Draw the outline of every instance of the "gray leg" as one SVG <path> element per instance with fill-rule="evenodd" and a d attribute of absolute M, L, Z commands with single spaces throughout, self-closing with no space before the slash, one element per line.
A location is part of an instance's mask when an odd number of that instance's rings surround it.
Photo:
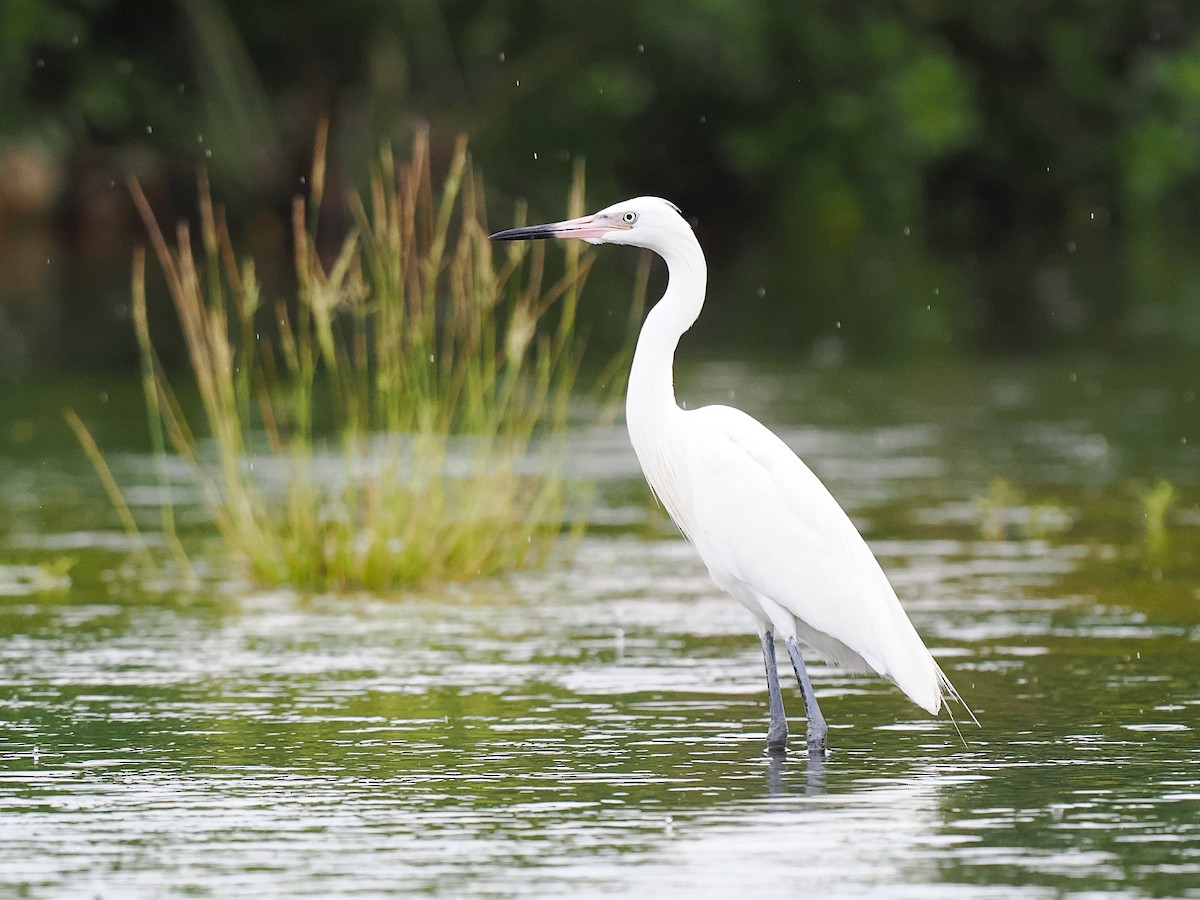
<path fill-rule="evenodd" d="M 769 695 L 770 722 L 767 738 L 769 751 L 782 751 L 786 749 L 788 730 L 778 676 L 773 635 L 770 629 L 762 630 L 760 637 L 764 659 Z"/>
<path fill-rule="evenodd" d="M 803 659 L 798 643 L 794 638 L 789 638 L 786 644 L 801 690 L 806 712 L 807 724 L 806 736 L 809 755 L 824 755 L 826 747 L 828 729 L 824 718 L 819 708 Z"/>

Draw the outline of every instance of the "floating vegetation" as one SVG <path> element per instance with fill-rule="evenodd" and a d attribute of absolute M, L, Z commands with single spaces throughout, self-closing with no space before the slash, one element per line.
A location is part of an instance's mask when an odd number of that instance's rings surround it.
<path fill-rule="evenodd" d="M 1164 479 L 1160 479 L 1150 488 L 1142 491 L 1140 497 L 1144 531 L 1145 547 L 1150 561 L 1158 568 L 1168 563 L 1170 556 L 1170 545 L 1168 525 L 1168 517 L 1177 500 L 1177 492 L 1173 484 Z"/>
<path fill-rule="evenodd" d="M 497 261 L 489 244 L 481 178 L 470 166 L 465 138 L 459 140 L 442 184 L 434 186 L 427 135 L 417 134 L 409 161 L 398 164 L 387 150 L 377 160 L 366 196 L 349 198 L 355 226 L 326 265 L 314 240 L 325 184 L 323 129 L 314 156 L 310 197 L 295 199 L 292 218 L 297 296 L 294 304 L 264 299 L 252 259 L 238 258 L 223 214 L 200 176 L 200 254 L 194 254 L 189 224 L 179 223 L 173 242 L 165 236 L 138 185 L 131 186 L 180 320 L 203 413 L 186 415 L 149 341 L 143 253 L 134 259 L 133 306 L 152 441 L 162 460 L 171 451 L 189 463 L 227 551 L 257 582 L 320 589 L 350 587 L 381 589 L 413 581 L 466 579 L 543 561 L 564 530 L 566 502 L 563 439 L 581 351 L 574 313 L 590 261 L 577 241 L 566 244 L 564 274 L 547 284 L 544 243 L 510 245 Z M 181 567 L 190 569 L 168 500 L 162 504 L 162 527 Z M 583 176 L 578 168 L 567 210 L 572 217 L 583 213 Z M 165 464 L 159 479 L 168 497 L 171 485 Z"/>
<path fill-rule="evenodd" d="M 60 557 L 35 564 L 0 564 L 0 597 L 9 597 L 64 593 L 70 589 L 72 582 L 70 572 L 76 561 L 69 557 Z"/>
<path fill-rule="evenodd" d="M 975 499 L 976 520 L 981 535 L 988 540 L 1038 540 L 1066 530 L 1071 524 L 1071 516 L 1062 506 L 1053 502 L 1034 504 L 1027 502 L 1023 493 L 1003 477 L 995 477 L 990 481 L 987 494 Z"/>
<path fill-rule="evenodd" d="M 1161 479 L 1151 488 L 1142 494 L 1142 506 L 1145 530 L 1148 541 L 1161 540 L 1166 530 L 1167 515 L 1176 498 L 1176 491 L 1173 485 L 1165 479 Z"/>

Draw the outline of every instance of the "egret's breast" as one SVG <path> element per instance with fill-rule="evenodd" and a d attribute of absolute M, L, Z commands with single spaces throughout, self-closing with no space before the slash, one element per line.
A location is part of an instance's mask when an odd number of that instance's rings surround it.
<path fill-rule="evenodd" d="M 661 417 L 633 416 L 628 418 L 629 435 L 643 473 L 654 494 L 686 538 L 693 540 L 694 530 L 693 507 L 689 477 L 687 436 L 674 417 L 669 414 Z M 682 416 L 682 411 L 676 408 L 675 412 Z"/>

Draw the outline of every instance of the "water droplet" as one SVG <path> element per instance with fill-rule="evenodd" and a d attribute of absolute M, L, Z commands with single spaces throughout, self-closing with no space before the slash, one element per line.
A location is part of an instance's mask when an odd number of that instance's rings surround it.
<path fill-rule="evenodd" d="M 905 237 L 910 236 L 911 232 L 910 226 L 905 225 L 902 230 Z"/>
<path fill-rule="evenodd" d="M 517 79 L 515 83 L 517 87 L 521 87 L 521 83 L 520 79 Z"/>
<path fill-rule="evenodd" d="M 207 148 L 205 150 L 205 154 L 206 158 L 211 158 L 212 156 L 212 150 Z"/>
<path fill-rule="evenodd" d="M 535 151 L 533 154 L 533 159 L 536 161 L 538 158 L 538 153 Z"/>
<path fill-rule="evenodd" d="M 840 330 L 842 326 L 842 324 L 840 320 L 839 319 L 836 323 L 836 328 Z"/>
<path fill-rule="evenodd" d="M 1069 253 L 1074 253 L 1077 248 L 1076 242 L 1072 241 L 1067 242 L 1066 248 Z"/>
<path fill-rule="evenodd" d="M 704 115 L 700 115 L 699 118 L 699 123 L 701 124 L 705 124 L 706 122 L 706 116 Z"/>
<path fill-rule="evenodd" d="M 152 134 L 153 130 L 152 125 L 148 124 L 147 124 L 145 128 L 147 134 Z"/>
<path fill-rule="evenodd" d="M 506 60 L 506 54 L 504 51 L 500 51 L 498 55 L 498 59 L 500 63 L 504 63 Z"/>
<path fill-rule="evenodd" d="M 637 46 L 637 52 L 640 54 L 645 52 L 645 49 L 644 44 L 639 43 Z"/>
<path fill-rule="evenodd" d="M 429 362 L 434 364 L 435 360 L 435 355 L 431 353 L 429 356 Z"/>
<path fill-rule="evenodd" d="M 45 67 L 45 61 L 41 58 L 37 58 L 35 61 L 35 67 L 40 69 Z"/>
<path fill-rule="evenodd" d="M 766 291 L 765 287 L 761 286 L 756 291 L 758 297 L 762 298 L 766 296 Z"/>

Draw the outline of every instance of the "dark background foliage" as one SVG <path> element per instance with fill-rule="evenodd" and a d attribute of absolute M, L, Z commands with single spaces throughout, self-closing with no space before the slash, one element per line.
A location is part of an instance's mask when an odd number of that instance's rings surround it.
<path fill-rule="evenodd" d="M 508 225 L 516 197 L 528 197 L 533 219 L 559 218 L 574 160 L 586 157 L 591 205 L 647 192 L 670 197 L 691 217 L 709 254 L 714 277 L 698 340 L 813 352 L 818 361 L 936 353 L 1195 350 L 1200 344 L 1200 43 L 1196 7 L 1180 0 L 1060 0 L 1056 2 L 735 2 L 342 0 L 338 3 L 192 0 L 5 0 L 0 5 L 0 367 L 128 365 L 134 357 L 125 316 L 130 247 L 141 238 L 124 185 L 128 175 L 142 180 L 163 215 L 191 214 L 195 166 L 206 165 L 243 241 L 275 290 L 286 291 L 288 199 L 304 186 L 317 121 L 331 121 L 331 197 L 360 185 L 382 141 L 404 146 L 414 127 L 427 123 L 443 151 L 465 130 L 491 190 L 493 225 Z M 627 260 L 602 263 L 589 298 L 603 342 L 605 319 L 621 320 Z M 332 234 L 346 224 L 333 203 L 324 225 Z"/>

